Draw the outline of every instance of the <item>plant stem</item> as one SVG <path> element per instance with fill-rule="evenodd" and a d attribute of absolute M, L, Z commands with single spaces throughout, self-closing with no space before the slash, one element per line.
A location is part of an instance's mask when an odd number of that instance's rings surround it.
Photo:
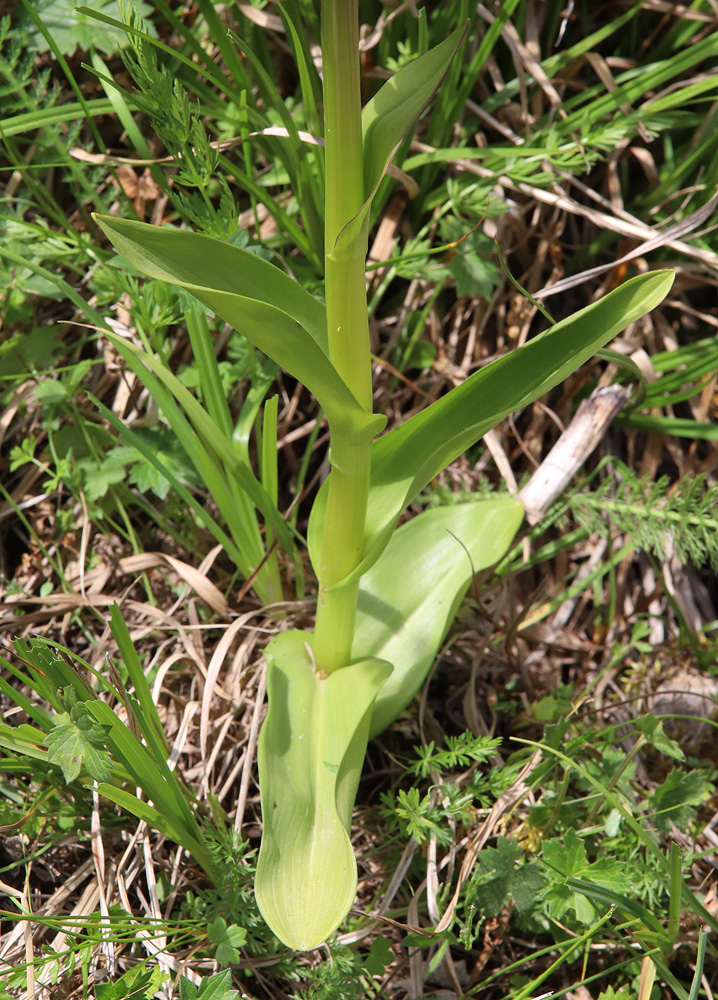
<path fill-rule="evenodd" d="M 371 372 L 365 278 L 367 243 L 366 228 L 338 253 L 335 249 L 339 233 L 361 208 L 365 200 L 363 174 L 358 19 L 358 0 L 322 0 L 322 36 L 325 132 L 325 287 L 330 361 L 361 405 L 370 411 L 372 405 Z M 359 582 L 335 589 L 330 589 L 355 569 L 360 560 L 369 485 L 371 442 L 363 435 L 355 435 L 330 427 L 332 472 L 329 481 L 327 506 L 324 521 L 314 653 L 318 669 L 328 674 L 349 663 Z"/>

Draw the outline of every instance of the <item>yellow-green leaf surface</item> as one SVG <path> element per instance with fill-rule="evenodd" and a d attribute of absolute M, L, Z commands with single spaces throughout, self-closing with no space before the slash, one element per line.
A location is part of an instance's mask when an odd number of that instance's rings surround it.
<path fill-rule="evenodd" d="M 397 529 L 382 555 L 361 580 L 352 652 L 355 658 L 377 657 L 392 663 L 394 670 L 377 696 L 372 713 L 370 739 L 382 732 L 409 703 L 424 681 L 473 575 L 496 564 L 507 552 L 523 520 L 525 508 L 519 500 L 506 496 L 426 510 Z"/>
<path fill-rule="evenodd" d="M 562 320 L 528 343 L 487 365 L 449 393 L 373 443 L 370 487 L 362 561 L 356 570 L 336 587 L 361 576 L 376 560 L 388 542 L 401 511 L 443 469 L 507 415 L 537 399 L 560 382 L 630 324 L 657 306 L 665 297 L 673 284 L 674 272 L 663 270 L 632 278 L 597 302 Z M 320 550 L 321 528 L 327 488 L 326 480 L 312 509 L 309 528 L 309 547 L 314 565 Z"/>
<path fill-rule="evenodd" d="M 259 736 L 258 757 L 263 821 L 263 833 L 255 884 L 258 905 L 271 930 L 288 946 L 301 951 L 318 946 L 336 930 L 354 901 L 357 883 L 356 864 L 349 836 L 352 810 L 365 753 L 372 706 L 379 690 L 391 672 L 390 664 L 373 658 L 348 666 L 322 679 L 315 673 L 309 633 L 296 631 L 279 634 L 268 646 L 268 713 Z"/>
<path fill-rule="evenodd" d="M 468 30 L 469 21 L 458 27 L 442 42 L 422 55 L 412 60 L 387 80 L 362 109 L 365 195 L 369 196 L 375 189 L 402 141 L 437 91 Z"/>
<path fill-rule="evenodd" d="M 296 282 L 276 267 L 256 255 L 220 240 L 193 232 L 103 216 L 93 216 L 117 250 L 135 267 L 150 277 L 183 287 L 306 386 L 318 401 L 333 424 L 357 433 L 376 434 L 385 425 L 384 417 L 370 414 L 362 408 L 331 365 L 328 356 L 325 310 L 322 305 Z"/>
<path fill-rule="evenodd" d="M 375 96 L 367 102 L 362 111 L 364 193 L 365 201 L 358 213 L 342 229 L 330 254 L 332 259 L 353 256 L 358 245 L 366 245 L 360 231 L 368 228 L 371 202 L 388 166 L 404 138 L 436 92 L 467 31 L 468 21 L 451 33 L 443 42 L 408 63 L 383 84 Z"/>

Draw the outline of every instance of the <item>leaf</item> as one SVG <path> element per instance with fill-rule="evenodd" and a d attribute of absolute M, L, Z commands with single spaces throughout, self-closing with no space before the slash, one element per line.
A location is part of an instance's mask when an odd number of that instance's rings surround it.
<path fill-rule="evenodd" d="M 60 52 L 65 55 L 72 55 L 78 48 L 86 52 L 93 48 L 112 54 L 129 43 L 126 31 L 102 24 L 86 14 L 77 12 L 75 0 L 32 0 L 35 12 L 39 15 Z M 24 11 L 17 18 L 18 29 L 21 25 L 29 49 L 43 54 L 52 48 L 35 23 Z M 117 0 L 87 0 L 85 7 L 104 12 L 120 19 L 120 12 Z M 134 0 L 133 5 L 142 17 L 148 17 L 151 12 L 150 6 L 143 0 Z M 152 24 L 148 24 L 147 29 L 154 37 L 156 33 Z"/>
<path fill-rule="evenodd" d="M 368 955 L 365 961 L 365 970 L 368 975 L 373 976 L 383 976 L 385 969 L 394 961 L 395 957 L 392 948 L 392 942 L 389 938 L 379 935 L 372 941 Z"/>
<path fill-rule="evenodd" d="M 600 993 L 597 1000 L 632 1000 L 632 995 L 629 987 L 624 985 L 615 990 L 613 986 L 609 986 Z"/>
<path fill-rule="evenodd" d="M 239 996 L 238 992 L 231 987 L 231 973 L 228 971 L 204 979 L 200 985 L 198 993 L 198 1000 L 234 1000 L 234 998 Z"/>
<path fill-rule="evenodd" d="M 543 859 L 554 871 L 548 886 L 543 893 L 549 904 L 549 915 L 556 920 L 560 920 L 568 910 L 573 909 L 578 920 L 584 924 L 589 924 L 596 917 L 596 912 L 592 904 L 585 895 L 570 888 L 566 882 L 567 877 L 579 878 L 588 868 L 585 846 L 572 829 L 568 829 L 565 835 L 563 844 L 557 839 L 544 842 L 542 855 Z"/>
<path fill-rule="evenodd" d="M 128 970 L 112 983 L 99 984 L 95 985 L 95 1000 L 144 1000 L 144 998 L 153 997 L 168 978 L 167 974 L 156 966 L 150 971 L 142 963 Z"/>
<path fill-rule="evenodd" d="M 456 291 L 457 297 L 468 296 L 483 296 L 486 300 L 490 298 L 501 277 L 500 272 L 493 262 L 485 260 L 478 255 L 466 252 L 456 254 L 449 266 L 450 273 L 456 280 Z"/>
<path fill-rule="evenodd" d="M 138 428 L 136 433 L 140 439 L 153 453 L 158 463 L 170 472 L 176 479 L 196 485 L 199 479 L 189 464 L 176 437 L 168 427 L 158 426 L 147 428 Z M 129 481 L 143 494 L 151 491 L 161 499 L 165 499 L 172 485 L 170 481 L 157 466 L 146 461 L 138 450 L 132 449 L 134 463 L 129 471 Z"/>
<path fill-rule="evenodd" d="M 626 873 L 625 866 L 615 858 L 607 857 L 601 857 L 585 869 L 585 877 L 592 883 L 614 891 L 624 890 L 632 884 Z"/>
<path fill-rule="evenodd" d="M 196 1000 L 198 993 L 197 987 L 186 977 L 182 976 L 179 984 L 180 988 L 179 992 L 180 1000 Z"/>
<path fill-rule="evenodd" d="M 468 21 L 456 29 L 442 43 L 405 65 L 386 82 L 362 110 L 364 190 L 365 201 L 360 210 L 344 226 L 328 256 L 333 260 L 345 259 L 354 255 L 361 233 L 367 230 L 371 203 L 384 174 L 404 138 L 430 101 L 438 88 L 467 31 Z"/>
<path fill-rule="evenodd" d="M 663 783 L 655 789 L 650 798 L 651 806 L 651 814 L 654 818 L 655 826 L 659 832 L 667 833 L 673 824 L 683 831 L 695 816 L 695 808 L 707 799 L 712 793 L 711 785 L 700 771 L 685 771 L 675 768 L 669 772 Z"/>
<path fill-rule="evenodd" d="M 455 244 L 447 270 L 456 280 L 456 297 L 480 295 L 488 299 L 502 279 L 502 273 L 499 267 L 490 259 L 495 251 L 493 240 L 484 235 L 480 228 L 466 233 L 466 221 L 454 215 L 448 215 L 442 219 L 440 227 L 441 241 L 445 244 Z"/>
<path fill-rule="evenodd" d="M 481 369 L 450 392 L 373 443 L 371 478 L 362 560 L 356 570 L 336 587 L 360 577 L 376 560 L 388 542 L 401 511 L 441 471 L 508 414 L 533 402 L 575 370 L 625 327 L 658 305 L 670 290 L 674 272 L 663 270 L 632 278 L 600 300 L 559 322 L 531 341 Z M 309 545 L 313 563 L 317 566 L 327 485 L 325 481 L 314 505 L 309 526 Z"/>
<path fill-rule="evenodd" d="M 58 405 L 66 401 L 68 396 L 68 392 L 66 386 L 59 381 L 49 379 L 41 382 L 33 389 L 33 395 L 40 404 L 47 406 Z"/>
<path fill-rule="evenodd" d="M 424 369 L 430 367 L 433 363 L 437 354 L 437 349 L 435 345 L 428 341 L 421 340 L 416 342 L 412 345 L 407 358 L 407 364 L 413 367 Z"/>
<path fill-rule="evenodd" d="M 334 426 L 345 428 L 348 433 L 363 433 L 373 437 L 385 425 L 385 417 L 365 412 L 336 372 L 328 357 L 326 318 L 323 306 L 288 275 L 258 256 L 233 245 L 201 234 L 104 216 L 92 216 L 116 248 L 133 266 L 148 276 L 183 287 L 306 386 L 314 395 Z"/>
<path fill-rule="evenodd" d="M 542 857 L 558 876 L 554 875 L 551 883 L 544 894 L 549 901 L 549 913 L 555 919 L 560 919 L 567 910 L 573 909 L 578 919 L 585 924 L 590 923 L 596 917 L 596 909 L 589 898 L 623 900 L 618 891 L 631 887 L 624 864 L 613 858 L 602 858 L 592 863 L 588 862 L 584 843 L 570 827 L 564 836 L 563 845 L 557 838 L 544 843 Z M 583 892 L 574 885 L 578 880 L 590 888 L 591 892 Z"/>
<path fill-rule="evenodd" d="M 207 978 L 203 978 L 199 988 L 193 984 L 184 976 L 180 978 L 180 1000 L 234 1000 L 239 996 L 238 992 L 231 987 L 231 972 L 227 970 Z"/>
<path fill-rule="evenodd" d="M 259 736 L 258 755 L 263 822 L 264 826 L 255 884 L 257 901 L 262 915 L 276 936 L 292 949 L 305 950 L 318 946 L 336 930 L 354 901 L 357 883 L 356 864 L 349 836 L 352 810 L 365 753 L 372 705 L 392 666 L 379 660 L 363 660 L 320 679 L 313 665 L 309 633 L 296 631 L 279 634 L 268 646 L 268 713 Z"/>
<path fill-rule="evenodd" d="M 584 843 L 570 827 L 565 834 L 563 846 L 556 838 L 545 842 L 543 848 L 543 860 L 560 874 L 564 876 L 579 877 L 587 869 L 588 865 Z"/>
<path fill-rule="evenodd" d="M 99 789 L 101 794 L 157 828 L 186 848 L 212 878 L 216 873 L 212 856 L 179 779 L 162 758 L 161 753 L 154 757 L 105 702 L 98 700 L 85 702 L 91 715 L 107 729 L 106 741 L 111 750 L 113 760 L 122 765 L 131 777 L 134 785 L 143 789 L 152 806 L 125 791 L 103 782 Z"/>
<path fill-rule="evenodd" d="M 513 898 L 518 912 L 525 912 L 532 909 L 545 880 L 536 863 L 524 864 L 522 851 L 516 843 L 499 836 L 496 849 L 490 848 L 482 850 L 478 856 L 478 866 L 471 885 L 476 888 L 476 896 L 481 912 L 487 916 L 494 916 L 499 913 L 509 898 Z"/>
<path fill-rule="evenodd" d="M 245 493 L 249 501 L 258 509 L 275 532 L 285 551 L 291 552 L 293 547 L 291 534 L 278 510 L 249 467 L 236 454 L 232 441 L 223 433 L 198 401 L 163 362 L 117 335 L 105 331 L 105 335 L 113 343 L 128 365 L 147 387 L 154 399 L 158 400 L 199 474 L 204 473 L 206 483 L 211 484 L 211 492 L 229 525 L 232 513 L 227 506 L 228 483 L 216 473 L 215 459 L 225 467 L 227 473 Z M 241 556 L 247 556 L 249 543 L 247 537 L 252 527 L 251 518 L 245 518 L 243 522 L 247 535 L 240 537 L 235 525 L 234 533 L 238 543 L 242 541 Z M 169 395 L 162 395 L 164 389 L 169 390 Z M 186 413 L 186 418 L 180 411 L 179 406 Z M 217 476 L 210 481 L 210 475 Z"/>
<path fill-rule="evenodd" d="M 361 580 L 352 653 L 355 660 L 374 657 L 390 662 L 395 669 L 378 694 L 372 713 L 370 739 L 384 730 L 408 704 L 424 681 L 473 575 L 499 561 L 508 549 L 523 520 L 524 508 L 520 501 L 507 497 L 492 499 L 427 510 L 398 529 L 379 559 Z"/>
<path fill-rule="evenodd" d="M 545 884 L 546 880 L 537 863 L 528 863 L 520 867 L 511 881 L 511 891 L 518 913 L 528 913 L 536 906 L 536 902 L 542 889 Z"/>
<path fill-rule="evenodd" d="M 222 917 L 218 917 L 208 925 L 208 937 L 211 942 L 217 945 L 215 957 L 218 962 L 223 965 L 237 964 L 240 958 L 238 949 L 245 944 L 247 936 L 246 929 L 234 924 L 228 925 Z"/>
<path fill-rule="evenodd" d="M 111 487 L 127 479 L 125 468 L 130 458 L 123 449 L 116 448 L 112 450 L 105 458 L 98 462 L 95 457 L 88 457 L 78 461 L 77 466 L 82 475 L 86 498 L 92 502 L 96 502 L 103 498 Z"/>
<path fill-rule="evenodd" d="M 649 744 L 658 751 L 676 760 L 684 760 L 685 756 L 678 743 L 668 737 L 664 731 L 663 722 L 651 714 L 635 719 L 635 726 L 644 736 Z"/>
<path fill-rule="evenodd" d="M 362 117 L 365 195 L 370 198 L 402 141 L 438 89 L 467 32 L 468 22 L 464 22 L 441 43 L 405 65 L 387 81 L 362 109 Z"/>
<path fill-rule="evenodd" d="M 49 761 L 60 766 L 67 784 L 74 781 L 83 771 L 97 781 L 104 782 L 111 780 L 111 759 L 106 747 L 106 732 L 104 727 L 95 722 L 84 703 L 80 702 L 73 705 L 69 713 L 65 712 L 56 716 L 54 728 L 45 737 Z"/>
<path fill-rule="evenodd" d="M 582 879 L 569 876 L 566 880 L 565 891 L 583 896 L 596 901 L 601 909 L 605 910 L 611 907 L 615 907 L 643 925 L 641 936 L 645 938 L 651 937 L 663 947 L 668 941 L 666 933 L 662 925 L 652 912 L 634 900 L 615 891 Z M 593 919 L 592 915 L 587 918 L 586 923 Z"/>

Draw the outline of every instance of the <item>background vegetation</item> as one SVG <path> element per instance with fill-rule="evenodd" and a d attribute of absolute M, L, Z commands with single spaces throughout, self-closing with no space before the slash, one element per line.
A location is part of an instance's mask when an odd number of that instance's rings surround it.
<path fill-rule="evenodd" d="M 578 997 L 712 997 L 718 969 L 715 949 L 701 929 L 716 930 L 716 568 L 716 383 L 717 19 L 712 3 L 503 1 L 492 5 L 362 2 L 363 85 L 367 99 L 386 76 L 471 18 L 470 36 L 437 99 L 383 183 L 373 224 L 368 272 L 375 408 L 395 423 L 547 325 L 539 306 L 561 319 L 637 272 L 669 266 L 678 274 L 669 300 L 612 344 L 634 367 L 599 361 L 501 428 L 432 484 L 417 506 L 455 504 L 476 491 L 517 491 L 596 384 L 631 379 L 637 388 L 588 466 L 552 510 L 466 602 L 420 700 L 370 748 L 355 815 L 360 871 L 358 906 L 328 949 L 297 956 L 279 945 L 257 914 L 251 883 L 261 824 L 253 760 L 264 697 L 262 647 L 283 623 L 304 628 L 314 584 L 303 554 L 308 502 L 328 468 L 324 419 L 300 386 L 174 286 L 141 278 L 111 250 L 90 218 L 94 211 L 189 227 L 230 241 L 275 262 L 316 294 L 322 290 L 322 151 L 299 134 L 321 135 L 317 3 L 120 3 L 24 0 L 0 21 L 1 128 L 0 300 L 0 754 L 0 997 L 309 997 Z M 284 594 L 263 593 L 236 542 L 246 524 L 226 482 L 208 479 L 186 421 L 158 380 L 149 389 L 101 331 L 108 325 L 177 378 L 216 417 L 273 489 L 297 548 L 265 577 L 282 576 Z M 218 380 L 210 385 L 199 349 L 211 335 Z M 145 787 L 142 810 L 125 789 Z M 265 551 L 260 524 L 247 543 Z M 257 596 L 284 600 L 273 614 Z M 283 12 L 307 26 L 294 34 Z"/>

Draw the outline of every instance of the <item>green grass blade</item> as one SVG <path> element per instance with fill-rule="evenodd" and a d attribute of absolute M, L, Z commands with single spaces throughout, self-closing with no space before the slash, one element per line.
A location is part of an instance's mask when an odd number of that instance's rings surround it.
<path fill-rule="evenodd" d="M 138 718 L 142 733 L 149 748 L 157 761 L 166 761 L 168 753 L 163 727 L 138 655 L 117 603 L 113 603 L 111 607 L 110 628 L 118 648 L 119 654 L 127 670 L 141 709 Z"/>
<path fill-rule="evenodd" d="M 210 515 L 203 505 L 198 502 L 168 467 L 163 464 L 145 443 L 142 438 L 125 425 L 116 415 L 99 400 L 88 393 L 89 397 L 101 414 L 117 431 L 122 441 L 133 447 L 159 472 L 167 479 L 178 496 L 193 512 L 199 521 L 224 548 L 227 554 L 239 568 L 246 565 L 245 560 L 232 540 Z"/>
<path fill-rule="evenodd" d="M 274 502 L 278 503 L 278 474 L 277 451 L 277 418 L 279 397 L 275 395 L 268 399 L 264 407 L 263 416 L 261 460 L 261 469 L 262 485 Z"/>
<path fill-rule="evenodd" d="M 186 830 L 178 828 L 173 821 L 163 810 L 156 808 L 127 791 L 107 783 L 99 783 L 98 793 L 158 831 L 186 849 L 202 867 L 211 878 L 216 878 L 215 866 L 210 853 L 201 838 L 201 829 L 197 826 L 197 836 L 190 836 Z"/>
<path fill-rule="evenodd" d="M 702 986 L 706 949 L 709 933 L 708 928 L 702 928 L 700 932 L 694 973 L 690 989 L 688 996 L 688 1000 L 697 1000 Z"/>
<path fill-rule="evenodd" d="M 130 731 L 107 704 L 98 700 L 86 702 L 88 709 L 98 722 L 108 727 L 108 747 L 113 757 L 117 757 L 135 782 L 179 833 L 201 843 L 203 839 L 193 812 L 173 771 L 165 764 L 155 759 Z"/>
<path fill-rule="evenodd" d="M 206 316 L 206 310 L 197 302 L 193 302 L 186 311 L 185 318 L 191 345 L 199 376 L 198 393 L 210 416 L 217 426 L 226 437 L 232 437 L 232 420 L 222 384 L 221 377 Z"/>
<path fill-rule="evenodd" d="M 132 369 L 147 386 L 153 397 L 158 400 L 180 441 L 230 525 L 238 548 L 248 565 L 256 564 L 263 552 L 254 514 L 249 522 L 237 517 L 228 481 L 229 476 L 237 483 L 275 531 L 282 545 L 291 551 L 292 543 L 291 536 L 282 518 L 251 470 L 237 457 L 231 440 L 225 439 L 214 422 L 187 388 L 157 359 L 113 334 L 107 334 Z M 174 401 L 179 402 L 194 424 L 195 432 Z"/>
<path fill-rule="evenodd" d="M 113 110 L 113 104 L 106 98 L 96 98 L 85 101 L 85 105 L 78 103 L 68 103 L 43 109 L 37 109 L 11 116 L 4 120 L 0 126 L 0 137 L 7 138 L 24 134 L 29 131 L 44 128 L 51 128 L 59 124 L 86 118 L 88 114 L 92 117 L 111 114 Z"/>

